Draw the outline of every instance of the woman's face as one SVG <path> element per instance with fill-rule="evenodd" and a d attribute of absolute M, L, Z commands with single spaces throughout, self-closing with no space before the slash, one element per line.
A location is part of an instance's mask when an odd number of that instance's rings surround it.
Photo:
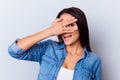
<path fill-rule="evenodd" d="M 79 36 L 79 31 L 78 27 L 76 23 L 73 23 L 66 26 L 67 27 L 71 28 L 69 29 L 74 29 L 74 32 L 69 33 L 65 33 L 61 35 L 62 38 L 66 46 L 67 45 L 71 45 L 77 42 L 81 42 L 79 40 L 80 34 Z M 73 16 L 67 13 L 65 13 L 63 14 L 59 17 L 63 19 L 63 23 L 64 22 L 71 20 L 73 17 Z"/>

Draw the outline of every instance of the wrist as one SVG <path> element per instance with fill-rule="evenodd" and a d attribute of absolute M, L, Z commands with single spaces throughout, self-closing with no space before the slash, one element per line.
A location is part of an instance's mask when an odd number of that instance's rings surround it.
<path fill-rule="evenodd" d="M 48 34 L 49 38 L 51 36 L 54 36 L 54 30 L 53 32 L 52 28 L 48 27 L 50 28 L 48 28 L 44 30 L 45 34 Z"/>
<path fill-rule="evenodd" d="M 50 27 L 46 29 L 47 33 L 51 36 L 55 36 L 54 32 L 52 28 L 53 27 Z"/>

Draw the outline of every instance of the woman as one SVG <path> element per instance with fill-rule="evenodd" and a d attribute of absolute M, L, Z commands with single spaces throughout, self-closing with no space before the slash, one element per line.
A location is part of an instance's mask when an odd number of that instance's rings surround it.
<path fill-rule="evenodd" d="M 17 40 L 8 48 L 10 55 L 18 59 L 23 60 L 35 61 L 40 63 L 40 69 L 38 77 L 38 80 L 101 80 L 101 59 L 95 54 L 91 51 L 89 40 L 89 34 L 87 22 L 85 14 L 78 8 L 74 7 L 70 7 L 70 8 L 63 9 L 58 15 L 57 17 L 50 26 L 50 27 L 42 31 L 32 35 L 26 37 L 22 39 Z M 54 41 L 50 40 L 43 40 L 51 36 L 58 36 L 59 42 Z"/>

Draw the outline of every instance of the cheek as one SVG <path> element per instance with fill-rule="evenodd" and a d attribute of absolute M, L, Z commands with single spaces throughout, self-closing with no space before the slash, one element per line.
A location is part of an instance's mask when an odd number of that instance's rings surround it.
<path fill-rule="evenodd" d="M 77 24 L 75 22 L 73 29 L 74 27 L 74 30 L 79 30 Z"/>
<path fill-rule="evenodd" d="M 78 26 L 76 26 L 75 25 L 74 30 L 78 30 Z"/>
<path fill-rule="evenodd" d="M 79 31 L 77 30 L 74 34 L 75 39 L 79 39 L 80 35 L 79 36 Z"/>

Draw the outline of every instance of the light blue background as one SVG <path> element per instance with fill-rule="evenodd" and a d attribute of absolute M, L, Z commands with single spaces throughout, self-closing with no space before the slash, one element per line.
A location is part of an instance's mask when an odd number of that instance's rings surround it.
<path fill-rule="evenodd" d="M 48 27 L 55 18 L 58 12 L 64 8 L 73 6 L 81 8 L 85 13 L 86 14 L 89 26 L 90 34 L 90 38 L 91 46 L 94 52 L 98 54 L 101 57 L 103 66 L 103 79 L 101 80 L 120 80 L 120 29 L 120 1 L 118 0 L 0 0 L 0 80 L 37 80 L 38 70 L 39 72 L 39 64 L 34 62 L 24 61 L 20 61 L 13 58 L 9 55 L 7 49 L 10 44 L 17 38 L 21 38 L 25 36 L 29 35 L 42 30 Z M 52 37 L 52 39 L 56 39 L 56 37 Z"/>

